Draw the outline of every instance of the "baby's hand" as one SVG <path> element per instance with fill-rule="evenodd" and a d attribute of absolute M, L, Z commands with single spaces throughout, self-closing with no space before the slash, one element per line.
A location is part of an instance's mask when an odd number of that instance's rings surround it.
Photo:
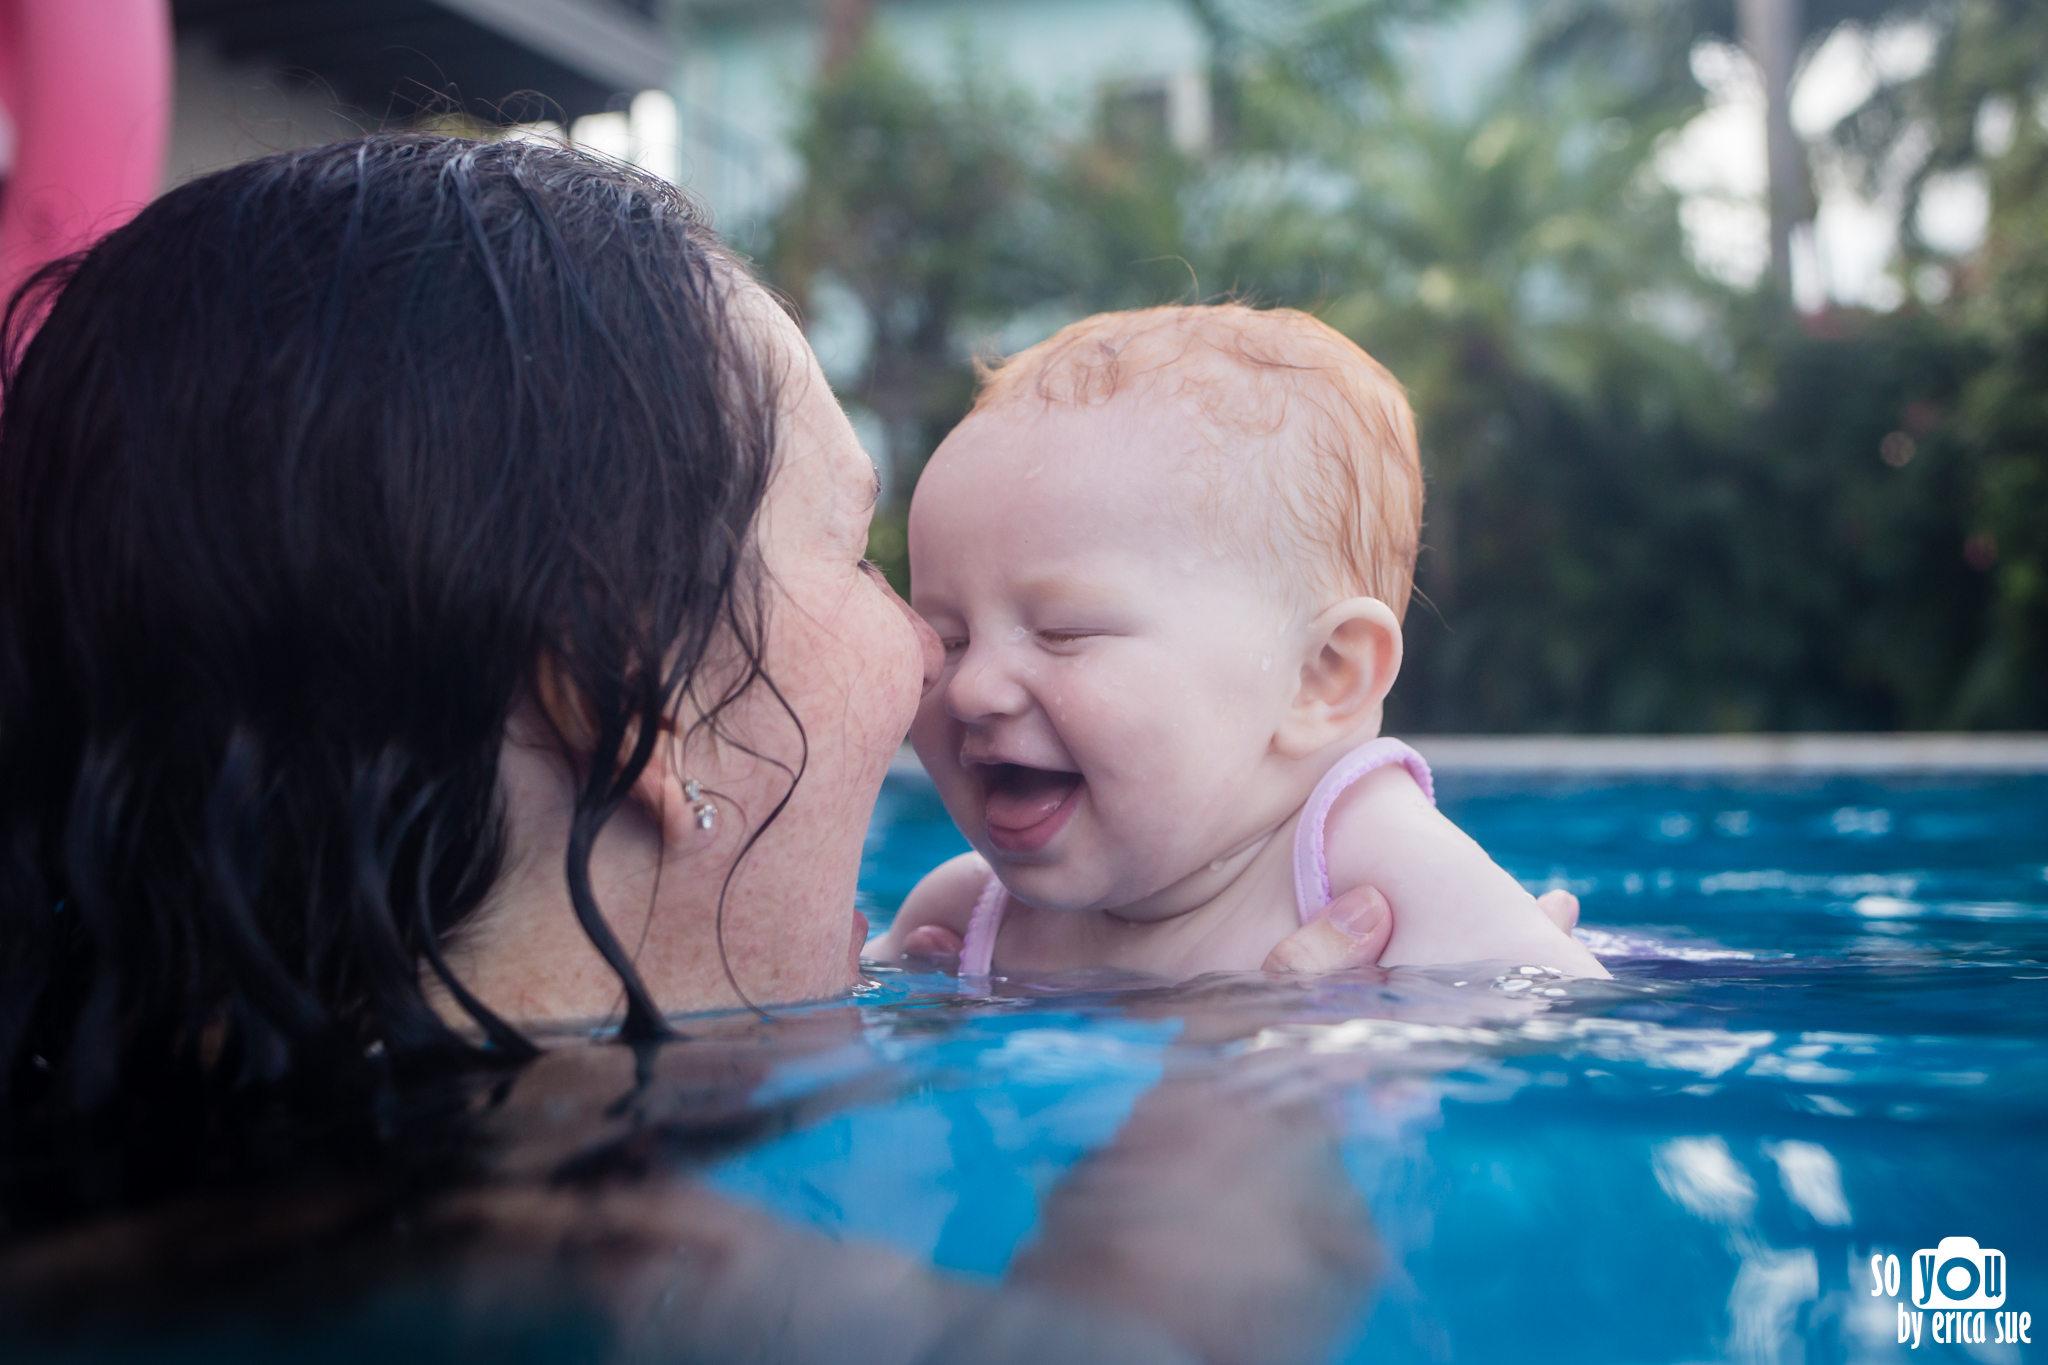
<path fill-rule="evenodd" d="M 934 957 L 957 956 L 965 945 L 963 936 L 942 924 L 923 924 L 909 931 L 901 940 L 901 955 L 908 957 Z"/>
<path fill-rule="evenodd" d="M 977 854 L 967 853 L 950 860 L 926 875 L 907 897 L 889 929 L 869 941 L 860 955 L 867 961 L 892 961 L 906 957 L 933 957 L 956 956 L 961 952 L 974 905 L 991 875 L 987 863 Z"/>

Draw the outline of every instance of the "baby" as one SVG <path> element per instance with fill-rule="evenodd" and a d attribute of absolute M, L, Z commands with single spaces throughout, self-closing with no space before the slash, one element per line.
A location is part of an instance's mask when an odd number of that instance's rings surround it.
<path fill-rule="evenodd" d="M 936 451 L 917 488 L 909 519 L 912 603 L 945 643 L 944 675 L 922 704 L 911 737 L 949 812 L 975 849 L 926 875 L 866 955 L 881 959 L 960 944 L 962 975 L 1112 966 L 1178 977 L 1260 966 L 1275 945 L 1351 888 L 1377 887 L 1394 912 L 1385 965 L 1508 959 L 1603 977 L 1599 963 L 1433 804 L 1428 768 L 1411 748 L 1379 735 L 1383 703 L 1402 662 L 1401 626 L 1419 541 L 1422 488 L 1413 416 L 1393 376 L 1335 330 L 1299 312 L 1217 305 L 1099 315 L 1074 324 L 987 374 L 975 409 Z"/>

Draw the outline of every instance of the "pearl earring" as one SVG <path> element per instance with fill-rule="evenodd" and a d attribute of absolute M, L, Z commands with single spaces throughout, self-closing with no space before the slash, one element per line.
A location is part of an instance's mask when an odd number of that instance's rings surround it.
<path fill-rule="evenodd" d="M 704 797 L 702 783 L 692 778 L 685 784 L 684 795 L 691 804 L 691 810 L 698 828 L 705 831 L 710 831 L 715 827 L 717 816 L 717 809 L 714 803 Z"/>

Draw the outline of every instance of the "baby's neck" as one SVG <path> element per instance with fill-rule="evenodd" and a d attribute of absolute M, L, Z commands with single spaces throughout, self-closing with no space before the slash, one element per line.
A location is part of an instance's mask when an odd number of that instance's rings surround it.
<path fill-rule="evenodd" d="M 1273 946 L 1299 927 L 1292 848 L 1299 819 L 1314 784 L 1345 754 L 1378 735 L 1377 713 L 1369 725 L 1278 778 L 1264 794 L 1271 814 L 1196 871 L 1132 904 L 1083 910 L 1043 910 L 1012 900 L 1004 924 L 1001 955 L 1007 969 L 1050 972 L 1081 964 L 1110 966 L 1183 977 L 1206 971 L 1258 969 Z"/>
<path fill-rule="evenodd" d="M 1298 809 L 1277 825 L 1270 827 L 1186 877 L 1133 905 L 1087 910 L 1043 910 L 1013 901 L 1005 919 L 1001 951 L 1006 970 L 1053 971 L 1084 963 L 1183 977 L 1207 971 L 1257 969 L 1274 943 L 1297 927 L 1292 868 L 1292 834 Z"/>

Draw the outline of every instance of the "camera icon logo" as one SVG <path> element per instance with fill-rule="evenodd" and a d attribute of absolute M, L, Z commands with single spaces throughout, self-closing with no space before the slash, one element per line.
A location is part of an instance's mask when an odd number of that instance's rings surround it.
<path fill-rule="evenodd" d="M 1999 1251 L 1980 1247 L 1972 1237 L 1944 1237 L 1936 1248 L 1917 1251 L 1912 1259 L 1912 1301 L 1916 1307 L 1944 1310 L 1978 1310 L 1999 1308 L 2005 1300 L 2005 1256 Z"/>

